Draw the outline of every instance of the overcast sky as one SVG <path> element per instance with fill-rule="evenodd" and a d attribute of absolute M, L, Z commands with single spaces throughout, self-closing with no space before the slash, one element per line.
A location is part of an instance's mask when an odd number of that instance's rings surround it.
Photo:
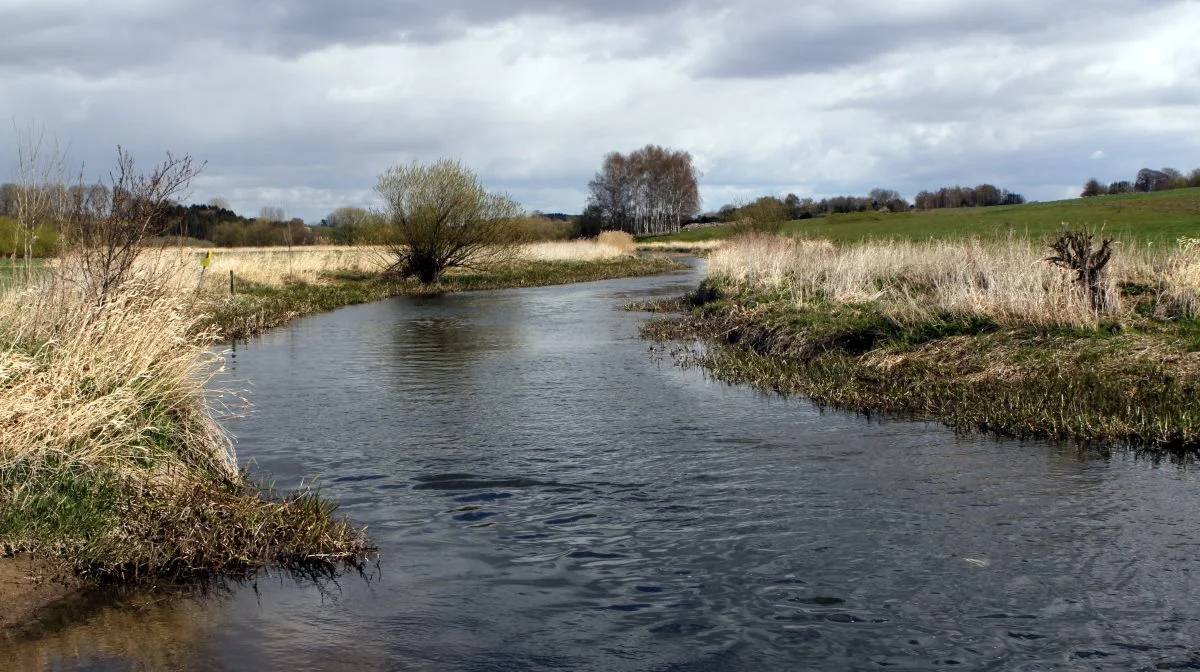
<path fill-rule="evenodd" d="M 1139 167 L 1200 167 L 1200 2 L 1153 0 L 906 0 L 894 3 L 863 0 L 339 0 L 0 0 L 0 109 L 7 131 L 0 134 L 0 178 L 9 179 L 15 169 L 13 124 L 37 123 L 70 144 L 95 178 L 111 165 L 118 142 L 147 164 L 173 150 L 208 162 L 191 200 L 225 196 L 244 215 L 271 204 L 314 222 L 339 205 L 370 205 L 376 175 L 390 164 L 455 156 L 474 168 L 490 188 L 509 192 L 529 210 L 579 212 L 604 153 L 655 143 L 692 152 L 700 171 L 705 209 L 761 194 L 816 196 L 862 194 L 879 185 L 911 197 L 920 189 L 988 181 L 1042 201 L 1075 195 L 1088 177 L 1132 180 Z"/>

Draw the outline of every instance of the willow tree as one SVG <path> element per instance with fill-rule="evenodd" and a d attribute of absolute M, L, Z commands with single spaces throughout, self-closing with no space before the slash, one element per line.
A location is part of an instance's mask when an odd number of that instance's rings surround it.
<path fill-rule="evenodd" d="M 481 184 L 475 173 L 458 161 L 443 159 L 431 164 L 412 163 L 390 167 L 379 175 L 375 190 L 382 200 L 391 235 L 388 247 L 395 259 L 387 272 L 407 278 L 416 276 L 424 284 L 436 282 L 445 269 L 457 267 L 476 268 L 491 266 L 512 258 L 521 243 L 521 207 L 507 195 L 491 193 Z"/>

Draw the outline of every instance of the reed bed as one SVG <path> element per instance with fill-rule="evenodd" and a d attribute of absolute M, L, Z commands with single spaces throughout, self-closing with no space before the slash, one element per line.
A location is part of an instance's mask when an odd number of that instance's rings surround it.
<path fill-rule="evenodd" d="M 719 377 L 862 412 L 891 412 L 1009 435 L 1126 444 L 1154 450 L 1200 450 L 1200 318 L 1200 241 L 1185 240 L 1165 247 L 1121 241 L 1101 283 L 1103 301 L 1096 307 L 1070 271 L 1050 265 L 1048 244 L 1017 237 L 992 241 L 871 242 L 849 246 L 774 236 L 736 238 L 710 256 L 708 280 L 692 295 L 651 308 L 684 314 L 648 322 L 643 334 L 657 340 L 707 341 L 711 347 L 681 351 L 684 361 L 705 366 Z"/>
<path fill-rule="evenodd" d="M 132 287 L 101 308 L 66 285 L 49 280 L 22 291 L 11 292 L 0 298 L 0 383 L 5 392 L 0 403 L 0 470 L 20 461 L 62 458 L 83 464 L 102 463 L 133 469 L 166 444 L 181 461 L 229 476 L 237 473 L 233 447 L 213 419 L 204 385 L 221 362 L 207 348 L 214 340 L 212 332 L 193 330 L 196 318 L 187 302 L 145 287 Z"/>
<path fill-rule="evenodd" d="M 290 251 L 283 248 L 223 248 L 213 250 L 212 261 L 203 274 L 204 289 L 217 291 L 228 286 L 228 278 L 231 271 L 239 281 L 270 286 L 279 286 L 291 283 L 324 284 L 332 282 L 330 275 L 341 272 L 376 273 L 387 267 L 389 258 L 386 248 L 379 246 L 321 246 L 317 247 L 297 247 Z M 191 270 L 198 284 L 201 274 L 201 260 L 208 252 L 189 250 L 182 252 L 165 250 L 160 253 L 164 260 L 175 254 L 182 268 Z"/>
<path fill-rule="evenodd" d="M 553 261 L 584 262 L 612 260 L 630 256 L 635 252 L 633 237 L 623 232 L 608 231 L 600 234 L 597 238 L 580 240 L 536 243 L 524 245 L 519 258 L 529 261 Z"/>
<path fill-rule="evenodd" d="M 1002 324 L 1094 326 L 1103 321 L 1130 316 L 1132 307 L 1121 288 L 1131 285 L 1152 288 L 1161 298 L 1162 311 L 1192 318 L 1200 305 L 1200 250 L 1196 246 L 1165 249 L 1129 244 L 1119 245 L 1103 282 L 1104 308 L 1096 311 L 1069 273 L 1046 262 L 1048 246 L 1022 237 L 990 241 L 880 241 L 840 247 L 823 240 L 806 240 L 772 236 L 750 236 L 736 239 L 709 257 L 709 273 L 713 279 L 746 289 L 774 290 L 797 305 L 819 300 L 838 303 L 877 302 L 886 305 L 898 319 L 918 319 L 937 311 L 984 315 Z"/>

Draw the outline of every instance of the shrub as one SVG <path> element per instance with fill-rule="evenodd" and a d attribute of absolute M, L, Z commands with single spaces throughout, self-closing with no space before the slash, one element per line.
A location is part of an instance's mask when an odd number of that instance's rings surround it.
<path fill-rule="evenodd" d="M 415 161 L 407 165 L 391 167 L 379 176 L 375 190 L 384 202 L 384 213 L 394 233 L 389 247 L 396 260 L 387 272 L 406 278 L 415 277 L 424 285 L 437 281 L 445 269 L 455 267 L 485 267 L 514 258 L 518 255 L 523 233 L 519 224 L 522 213 L 519 205 L 506 195 L 489 193 L 479 181 L 475 173 L 458 161 L 443 159 L 426 166 Z"/>
<path fill-rule="evenodd" d="M 611 230 L 600 233 L 596 238 L 596 242 L 600 244 L 612 247 L 624 253 L 631 253 L 635 251 L 636 246 L 634 237 L 629 233 L 622 231 Z"/>

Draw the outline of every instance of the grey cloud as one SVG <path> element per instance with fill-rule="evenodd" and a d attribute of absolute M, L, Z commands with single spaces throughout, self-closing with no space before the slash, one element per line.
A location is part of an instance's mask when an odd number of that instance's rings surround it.
<path fill-rule="evenodd" d="M 289 58 L 337 45 L 357 46 L 402 43 L 435 44 L 462 37 L 472 28 L 489 26 L 523 16 L 555 16 L 570 25 L 597 22 L 628 24 L 666 15 L 685 5 L 687 0 L 648 3 L 637 0 L 587 0 L 565 3 L 554 0 L 450 0 L 436 3 L 423 0 L 214 0 L 204 3 L 187 0 L 163 0 L 158 5 L 132 14 L 93 4 L 70 9 L 54 5 L 7 17 L 0 9 L 0 24 L 9 29 L 0 43 L 0 68 L 67 68 L 92 77 L 121 70 L 152 68 L 181 54 L 191 45 L 215 43 L 236 51 L 267 53 Z"/>
<path fill-rule="evenodd" d="M 783 7 L 770 2 L 742 4 L 726 18 L 721 27 L 722 37 L 696 66 L 696 75 L 711 78 L 767 78 L 829 71 L 870 62 L 883 56 L 911 48 L 938 48 L 998 37 L 1021 43 L 1055 42 L 1070 38 L 1072 31 L 1096 18 L 1117 16 L 1130 10 L 1129 4 L 1118 0 L 1100 0 L 1084 4 L 1066 0 L 1022 0 L 1004 3 L 982 3 L 953 0 L 937 11 L 899 11 L 859 0 L 839 1 L 820 0 Z M 1143 11 L 1174 0 L 1155 0 L 1142 5 Z"/>
<path fill-rule="evenodd" d="M 704 165 L 703 194 L 860 194 L 877 185 L 907 194 L 948 184 L 989 181 L 1043 200 L 1087 178 L 1129 179 L 1141 165 L 1195 168 L 1200 142 L 1189 130 L 1153 129 L 1153 118 L 1195 118 L 1200 100 L 1194 77 L 1200 61 L 1172 29 L 1196 11 L 1161 13 L 1133 26 L 1121 17 L 1152 4 L 1018 0 L 988 5 L 962 0 L 926 0 L 916 9 L 857 0 L 785 3 L 780 0 L 555 1 L 549 0 L 352 1 L 160 0 L 156 3 L 84 3 L 67 10 L 59 0 L 12 12 L 0 4 L 0 94 L 18 121 L 36 120 L 73 144 L 93 176 L 109 168 L 117 141 L 148 163 L 170 148 L 210 162 L 194 193 L 199 200 L 222 194 L 247 213 L 276 203 L 305 218 L 318 219 L 338 204 L 365 204 L 378 171 L 394 162 L 453 155 L 470 164 L 490 187 L 510 192 L 530 209 L 579 211 L 587 184 L 605 152 L 656 142 L 691 150 Z M 1159 34 L 1178 52 L 1143 78 L 1122 71 L 1111 52 L 1140 57 Z M 362 46 L 406 41 L 439 47 L 389 52 L 398 62 L 381 69 L 369 50 L 313 54 L 331 45 Z M 552 20 L 515 20 L 496 37 L 456 40 L 472 30 L 530 16 Z M 1114 87 L 1087 74 L 1090 58 L 1126 79 Z M 806 90 L 788 75 L 842 70 Z M 379 73 L 376 80 L 344 75 L 330 65 Z M 472 58 L 493 58 L 478 66 L 488 79 L 471 78 Z M 661 57 L 665 52 L 688 54 L 686 62 Z M 0 152 L 0 181 L 10 155 Z M 435 53 L 452 67 L 425 61 Z M 557 77 L 572 85 L 560 94 Z"/>

